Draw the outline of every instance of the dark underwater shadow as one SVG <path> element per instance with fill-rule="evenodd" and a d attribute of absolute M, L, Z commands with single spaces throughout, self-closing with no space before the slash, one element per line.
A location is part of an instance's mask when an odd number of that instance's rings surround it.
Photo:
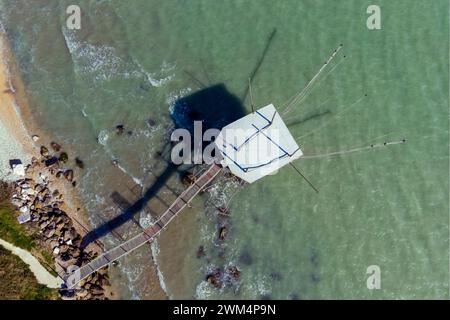
<path fill-rule="evenodd" d="M 224 84 L 219 84 L 199 90 L 193 93 L 176 101 L 174 106 L 174 110 L 171 116 L 176 128 L 181 128 L 186 129 L 193 133 L 194 121 L 202 121 L 202 125 L 203 131 L 213 128 L 220 129 L 245 115 L 245 109 L 242 105 L 237 97 L 229 92 Z M 164 187 L 171 188 L 166 185 L 173 174 L 182 173 L 192 167 L 180 166 L 174 165 L 170 159 L 172 145 L 168 144 L 159 154 L 160 160 L 166 163 L 166 167 L 153 184 L 148 189 L 144 191 L 139 199 L 131 204 L 114 189 L 111 193 L 111 198 L 117 203 L 121 209 L 121 213 L 116 217 L 100 225 L 85 235 L 80 246 L 84 248 L 91 243 L 114 231 L 117 228 L 129 221 L 135 219 L 135 215 L 143 210 L 151 199 L 157 196 L 157 193 Z"/>

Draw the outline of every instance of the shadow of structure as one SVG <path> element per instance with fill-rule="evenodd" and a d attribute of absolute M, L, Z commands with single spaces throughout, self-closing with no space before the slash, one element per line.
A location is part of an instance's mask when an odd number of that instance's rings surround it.
<path fill-rule="evenodd" d="M 311 120 L 320 118 L 327 115 L 331 114 L 331 112 L 330 110 L 326 110 L 322 112 L 317 112 L 313 114 L 305 116 L 306 117 L 297 120 L 289 121 L 286 122 L 286 126 L 289 127 L 290 127 L 302 124 Z"/>
<path fill-rule="evenodd" d="M 226 125 L 244 116 L 245 114 L 245 109 L 241 104 L 239 99 L 228 91 L 224 84 L 218 84 L 200 90 L 180 99 L 175 102 L 172 118 L 176 128 L 183 128 L 188 130 L 193 133 L 194 125 L 194 121 L 202 121 L 202 130 L 205 131 L 211 128 L 221 129 Z M 82 248 L 110 233 L 127 222 L 132 221 L 139 225 L 134 216 L 142 211 L 153 197 L 158 197 L 158 193 L 163 187 L 167 188 L 173 192 L 167 184 L 168 180 L 176 173 L 181 173 L 193 167 L 177 166 L 170 161 L 170 157 L 172 145 L 168 144 L 163 151 L 158 153 L 160 160 L 165 162 L 165 168 L 148 189 L 133 203 L 129 201 L 118 192 L 114 190 L 111 194 L 111 198 L 120 210 L 120 214 L 114 218 L 100 225 L 93 230 L 86 234 L 81 243 Z M 167 202 L 164 206 L 168 207 Z"/>

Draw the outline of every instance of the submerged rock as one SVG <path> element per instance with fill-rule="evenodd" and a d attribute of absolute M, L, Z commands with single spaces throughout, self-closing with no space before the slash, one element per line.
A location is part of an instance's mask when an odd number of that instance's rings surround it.
<path fill-rule="evenodd" d="M 224 240 L 225 240 L 228 231 L 226 227 L 221 227 L 219 231 L 219 240 L 223 241 Z"/>
<path fill-rule="evenodd" d="M 241 271 L 236 267 L 238 266 L 230 266 L 227 268 L 227 272 L 233 279 L 234 280 L 238 280 L 240 279 Z"/>
<path fill-rule="evenodd" d="M 116 126 L 116 131 L 117 135 L 121 135 L 123 134 L 125 129 L 124 127 L 125 126 L 121 124 Z"/>
<path fill-rule="evenodd" d="M 247 251 L 245 251 L 240 255 L 239 260 L 240 262 L 245 265 L 251 265 L 253 262 L 253 260 L 249 252 Z"/>
<path fill-rule="evenodd" d="M 146 120 L 146 123 L 150 128 L 155 126 L 156 124 L 156 122 L 152 119 L 150 118 Z"/>
<path fill-rule="evenodd" d="M 197 258 L 201 258 L 205 256 L 206 255 L 205 251 L 204 246 L 201 245 L 201 247 L 200 245 L 197 251 Z"/>
<path fill-rule="evenodd" d="M 51 144 L 50 144 L 52 149 L 56 152 L 59 152 L 61 150 L 61 146 L 57 143 L 55 142 L 51 142 Z"/>
<path fill-rule="evenodd" d="M 222 283 L 221 278 L 222 274 L 221 270 L 218 268 L 214 269 L 206 276 L 206 281 L 214 287 L 219 289 L 220 287 L 221 289 Z"/>
<path fill-rule="evenodd" d="M 76 159 L 75 157 L 75 162 L 76 166 L 80 168 L 80 169 L 84 169 L 84 162 L 80 159 L 77 157 Z"/>

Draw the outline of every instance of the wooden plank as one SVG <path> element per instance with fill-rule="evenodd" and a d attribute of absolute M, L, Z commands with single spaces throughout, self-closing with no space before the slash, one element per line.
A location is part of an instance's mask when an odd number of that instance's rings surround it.
<path fill-rule="evenodd" d="M 215 164 L 213 164 L 195 183 L 185 190 L 163 214 L 157 222 L 151 226 L 147 227 L 142 233 L 113 248 L 80 268 L 80 280 L 84 279 L 92 273 L 134 250 L 152 239 L 160 233 L 162 229 L 166 227 L 182 210 L 201 190 L 208 183 L 221 171 L 221 167 Z"/>

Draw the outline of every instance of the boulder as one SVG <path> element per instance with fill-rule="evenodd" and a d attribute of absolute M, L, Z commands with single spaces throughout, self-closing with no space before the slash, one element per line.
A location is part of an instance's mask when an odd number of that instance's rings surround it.
<path fill-rule="evenodd" d="M 14 160 L 10 160 L 10 165 L 12 170 L 15 175 L 20 176 L 25 176 L 25 168 L 21 160 L 17 159 L 12 159 Z"/>
<path fill-rule="evenodd" d="M 55 233 L 55 229 L 53 229 L 49 228 L 51 229 L 46 229 L 44 233 L 44 236 L 48 237 L 46 238 L 51 238 Z"/>
<path fill-rule="evenodd" d="M 77 290 L 76 294 L 78 298 L 83 299 L 87 297 L 89 293 L 88 290 L 81 288 L 83 289 Z"/>
<path fill-rule="evenodd" d="M 49 244 L 49 245 L 52 250 L 59 246 L 59 242 L 56 240 L 51 240 Z"/>
<path fill-rule="evenodd" d="M 66 152 L 62 152 L 59 157 L 59 161 L 63 162 L 61 163 L 66 163 L 68 160 L 68 154 Z"/>
<path fill-rule="evenodd" d="M 64 172 L 64 176 L 66 179 L 67 180 L 70 182 L 72 182 L 74 177 L 74 173 L 73 170 L 69 170 L 71 169 L 67 170 Z"/>
<path fill-rule="evenodd" d="M 123 134 L 125 129 L 124 126 L 125 125 L 120 124 L 116 126 L 116 131 L 117 135 L 121 135 Z"/>
<path fill-rule="evenodd" d="M 59 247 L 60 253 L 63 254 L 61 253 L 65 253 L 69 250 L 69 246 L 67 245 L 62 245 L 60 246 Z"/>
<path fill-rule="evenodd" d="M 49 155 L 49 151 L 48 148 L 44 147 L 46 146 L 41 146 L 40 152 L 41 156 L 46 157 Z"/>
<path fill-rule="evenodd" d="M 219 234 L 219 239 L 223 241 L 224 240 L 225 240 L 227 233 L 227 229 L 226 227 L 222 227 L 221 229 L 220 227 Z"/>
<path fill-rule="evenodd" d="M 216 288 L 220 288 L 222 286 L 221 279 L 221 273 L 219 269 L 216 269 L 214 270 L 206 276 L 206 281 L 214 287 Z"/>
<path fill-rule="evenodd" d="M 57 164 L 58 162 L 58 158 L 53 156 L 53 157 L 50 158 L 45 160 L 45 162 L 44 162 L 46 167 L 51 167 Z"/>
<path fill-rule="evenodd" d="M 38 135 L 34 135 L 33 134 L 32 139 L 34 142 L 37 142 L 41 139 L 40 138 Z"/>

